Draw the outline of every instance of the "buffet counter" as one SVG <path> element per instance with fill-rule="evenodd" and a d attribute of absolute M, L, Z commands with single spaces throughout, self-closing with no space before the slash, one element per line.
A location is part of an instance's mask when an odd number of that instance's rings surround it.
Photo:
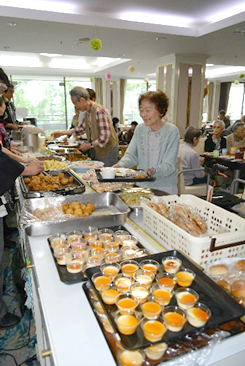
<path fill-rule="evenodd" d="M 47 366 L 51 365 L 58 366 L 112 366 L 116 364 L 92 309 L 82 288 L 82 283 L 68 285 L 61 282 L 52 256 L 46 236 L 27 237 L 24 233 L 21 234 L 25 256 L 30 259 L 30 269 L 32 284 L 34 311 L 33 311 L 36 324 L 38 356 L 41 366 Z M 245 350 L 245 332 L 216 344 L 207 365 L 218 366 L 228 366 L 232 363 L 237 366 L 244 366 Z M 158 243 L 150 238 L 143 230 L 142 210 L 136 210 L 131 212 L 124 226 L 131 234 L 136 236 L 144 247 L 152 254 L 164 250 Z M 164 362 L 165 365 L 177 366 L 179 361 L 174 362 Z M 85 193 L 91 193 L 91 189 L 87 188 Z"/>

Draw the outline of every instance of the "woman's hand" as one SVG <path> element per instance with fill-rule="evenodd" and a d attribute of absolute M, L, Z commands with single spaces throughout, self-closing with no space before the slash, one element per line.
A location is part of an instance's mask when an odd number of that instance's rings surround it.
<path fill-rule="evenodd" d="M 51 132 L 51 137 L 57 138 L 63 135 L 63 132 L 61 131 L 56 131 L 52 133 Z"/>
<path fill-rule="evenodd" d="M 21 156 L 21 153 L 16 150 L 15 148 L 11 148 L 11 152 L 18 156 Z"/>
<path fill-rule="evenodd" d="M 111 167 L 116 168 L 122 168 L 122 165 L 121 165 L 117 163 L 118 164 L 115 164 Z"/>
<path fill-rule="evenodd" d="M 146 170 L 145 168 L 145 173 L 150 176 L 153 176 L 155 174 L 156 170 L 157 169 L 151 168 L 147 168 Z"/>
<path fill-rule="evenodd" d="M 79 147 L 78 149 L 84 152 L 89 151 L 87 150 L 91 149 L 91 144 L 89 143 L 82 143 Z"/>

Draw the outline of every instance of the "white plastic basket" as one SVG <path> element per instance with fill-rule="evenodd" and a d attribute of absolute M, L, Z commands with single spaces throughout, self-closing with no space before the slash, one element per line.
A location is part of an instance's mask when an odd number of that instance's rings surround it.
<path fill-rule="evenodd" d="M 207 235 L 200 237 L 194 237 L 146 205 L 144 201 L 140 202 L 143 208 L 143 216 L 144 228 L 147 233 L 158 242 L 167 250 L 179 250 L 188 256 L 197 263 L 201 265 L 205 265 L 224 258 L 237 257 L 241 257 L 245 255 L 245 219 L 240 217 L 204 200 L 192 195 L 169 195 L 171 196 L 154 197 L 154 202 L 163 202 L 169 207 L 174 203 L 183 203 L 197 209 L 200 215 L 205 218 L 208 228 Z M 230 231 L 219 234 L 221 227 Z"/>

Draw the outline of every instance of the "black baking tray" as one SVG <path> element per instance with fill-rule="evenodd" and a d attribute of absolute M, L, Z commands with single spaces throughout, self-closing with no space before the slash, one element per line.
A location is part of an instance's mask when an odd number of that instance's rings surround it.
<path fill-rule="evenodd" d="M 64 284 L 70 285 L 78 283 L 85 281 L 87 281 L 87 277 L 85 272 L 81 272 L 74 274 L 68 272 L 65 265 L 59 265 L 56 260 L 53 254 L 53 252 L 49 238 L 48 239 L 49 247 L 51 251 L 53 259 L 54 259 L 55 265 L 57 269 L 61 282 L 66 283 Z M 130 236 L 131 235 L 128 231 L 127 228 L 126 230 L 122 225 L 118 226 L 110 227 L 111 230 L 115 231 L 120 230 L 124 230 L 128 232 Z M 144 248 L 142 244 L 138 242 L 137 246 L 140 248 Z M 97 270 L 98 272 L 98 266 L 97 268 L 96 266 Z"/>
<path fill-rule="evenodd" d="M 200 328 L 192 327 L 187 321 L 181 332 L 172 332 L 168 330 L 160 341 L 153 343 L 155 344 L 163 342 L 172 342 L 183 337 L 188 334 L 192 334 L 201 329 L 206 330 L 218 326 L 222 324 L 241 317 L 245 314 L 245 308 L 243 307 L 233 298 L 221 288 L 204 273 L 199 268 L 183 255 L 179 252 L 174 250 L 155 254 L 142 258 L 134 259 L 138 262 L 147 259 L 153 259 L 157 261 L 161 264 L 162 258 L 169 256 L 174 256 L 181 259 L 183 267 L 191 269 L 195 272 L 196 276 L 191 288 L 195 290 L 199 295 L 199 302 L 203 303 L 209 307 L 212 313 L 212 315 L 204 327 Z M 94 273 L 99 272 L 99 267 L 86 269 L 86 275 L 98 298 L 116 334 L 122 345 L 127 349 L 131 350 L 148 347 L 152 344 L 144 338 L 140 325 L 139 325 L 135 334 L 128 336 L 122 334 L 118 331 L 113 315 L 117 309 L 115 305 L 108 305 L 103 302 L 99 293 L 96 289 L 91 279 Z M 170 305 L 176 305 L 175 295 L 173 296 Z M 139 306 L 136 310 L 140 310 Z"/>
<path fill-rule="evenodd" d="M 101 173 L 100 169 L 95 169 L 96 174 L 99 182 L 133 182 L 131 183 L 136 182 L 152 182 L 156 180 L 156 177 L 148 176 L 147 176 L 144 178 L 137 178 L 129 177 L 115 176 L 115 178 L 111 179 L 103 179 Z M 142 173 L 142 170 L 138 170 L 141 171 Z"/>
<path fill-rule="evenodd" d="M 67 178 L 72 177 L 74 178 L 73 182 L 73 186 L 75 183 L 75 187 L 63 186 L 59 189 L 51 191 L 33 191 L 28 189 L 23 179 L 28 177 L 31 178 L 31 176 L 23 176 L 19 177 L 21 192 L 22 190 L 23 197 L 27 199 L 32 198 L 46 197 L 54 195 L 67 195 L 80 194 L 85 192 L 85 187 L 84 183 L 80 180 L 78 176 L 73 173 L 70 169 L 64 169 L 60 170 L 51 170 L 46 173 L 51 175 L 56 176 L 60 173 L 64 173 L 66 179 Z"/>

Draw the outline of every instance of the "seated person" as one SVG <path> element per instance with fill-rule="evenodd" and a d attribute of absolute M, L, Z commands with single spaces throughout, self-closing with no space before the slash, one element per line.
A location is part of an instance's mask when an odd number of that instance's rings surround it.
<path fill-rule="evenodd" d="M 245 147 L 245 123 L 243 122 L 237 122 L 233 128 L 233 133 L 227 136 L 226 139 L 226 146 L 228 150 L 232 147 L 237 147 L 237 148 L 241 147 Z"/>
<path fill-rule="evenodd" d="M 121 130 L 119 127 L 119 119 L 117 117 L 113 117 L 112 120 L 115 131 L 116 131 L 119 142 L 119 144 L 121 143 L 125 143 L 124 132 L 126 131 L 125 129 Z"/>
<path fill-rule="evenodd" d="M 225 129 L 227 129 L 230 125 L 230 121 L 229 116 L 225 114 L 225 110 L 221 110 L 219 111 L 219 115 L 218 119 L 223 121 L 225 125 Z"/>
<path fill-rule="evenodd" d="M 184 143 L 180 145 L 179 150 L 179 157 L 181 158 L 183 170 L 188 169 L 200 169 L 201 167 L 200 158 L 198 154 L 194 149 L 197 145 L 199 141 L 201 135 L 201 131 L 197 128 L 189 125 L 185 132 L 184 139 Z M 188 172 L 184 174 L 185 185 L 189 186 L 208 182 L 204 171 L 194 171 L 192 172 Z"/>
<path fill-rule="evenodd" d="M 125 138 L 127 143 L 129 144 L 134 134 L 134 132 L 138 124 L 136 121 L 132 121 L 134 122 L 131 122 L 131 126 L 129 130 L 126 133 Z"/>
<path fill-rule="evenodd" d="M 204 147 L 205 152 L 212 152 L 215 150 L 219 150 L 219 151 L 226 147 L 226 140 L 222 135 L 224 128 L 225 130 L 225 125 L 223 121 L 219 120 L 216 120 L 213 125 L 213 134 L 210 134 L 208 138 L 206 139 L 205 144 L 205 149 Z"/>

